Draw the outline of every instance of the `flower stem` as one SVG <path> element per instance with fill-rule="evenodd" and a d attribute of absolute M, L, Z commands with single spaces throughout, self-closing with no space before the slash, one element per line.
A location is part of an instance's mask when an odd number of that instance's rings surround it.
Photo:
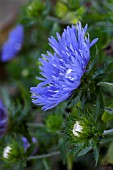
<path fill-rule="evenodd" d="M 30 127 L 43 127 L 45 126 L 41 123 L 28 123 L 26 124 Z"/>
<path fill-rule="evenodd" d="M 28 157 L 27 161 L 28 160 L 30 160 L 41 159 L 53 156 L 58 155 L 60 155 L 60 152 L 58 151 L 54 151 L 56 152 L 53 152 L 46 154 L 36 156 L 32 156 Z"/>
<path fill-rule="evenodd" d="M 109 129 L 111 130 L 105 130 L 103 133 L 103 135 L 113 134 L 113 129 Z"/>

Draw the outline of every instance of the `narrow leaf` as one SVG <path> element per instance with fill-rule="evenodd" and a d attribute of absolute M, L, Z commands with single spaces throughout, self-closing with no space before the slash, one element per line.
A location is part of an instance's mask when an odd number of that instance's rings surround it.
<path fill-rule="evenodd" d="M 92 146 L 88 146 L 90 147 L 86 147 L 86 148 L 81 150 L 78 154 L 78 156 L 83 156 L 84 155 L 92 149 Z"/>
<path fill-rule="evenodd" d="M 96 146 L 95 147 L 93 150 L 95 161 L 95 165 L 96 167 L 98 162 L 99 156 L 99 148 L 100 147 Z"/>
<path fill-rule="evenodd" d="M 113 83 L 105 82 L 99 82 L 98 85 L 99 86 L 112 87 L 113 89 Z"/>

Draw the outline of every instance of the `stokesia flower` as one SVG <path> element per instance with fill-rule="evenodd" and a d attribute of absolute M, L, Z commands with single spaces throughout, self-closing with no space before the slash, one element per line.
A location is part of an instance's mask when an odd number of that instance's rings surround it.
<path fill-rule="evenodd" d="M 21 49 L 23 43 L 24 33 L 23 26 L 21 25 L 17 25 L 9 34 L 7 41 L 3 44 L 1 51 L 1 60 L 2 62 L 6 62 L 15 57 Z"/>
<path fill-rule="evenodd" d="M 90 57 L 90 47 L 96 43 L 98 39 L 94 39 L 90 44 L 89 34 L 86 34 L 87 28 L 87 24 L 83 29 L 82 27 L 80 21 L 76 26 L 72 25 L 72 27 L 67 26 L 62 35 L 61 37 L 58 32 L 57 34 L 56 32 L 57 40 L 53 37 L 49 38 L 49 43 L 52 48 L 53 48 L 54 52 L 54 55 L 47 51 L 47 55 L 42 54 L 43 58 L 41 59 L 40 60 L 43 66 L 40 66 L 42 78 L 40 77 L 36 77 L 43 82 L 39 83 L 37 87 L 31 87 L 31 91 L 32 95 L 33 103 L 39 105 L 43 105 L 42 110 L 47 110 L 52 108 L 59 104 L 61 102 L 65 100 L 71 95 L 74 90 L 78 88 L 81 82 L 81 78 L 85 72 L 86 71 L 86 67 L 89 61 Z"/>
<path fill-rule="evenodd" d="M 7 127 L 8 120 L 8 116 L 7 111 L 1 100 L 0 101 L 0 137 L 2 137 L 6 131 Z"/>

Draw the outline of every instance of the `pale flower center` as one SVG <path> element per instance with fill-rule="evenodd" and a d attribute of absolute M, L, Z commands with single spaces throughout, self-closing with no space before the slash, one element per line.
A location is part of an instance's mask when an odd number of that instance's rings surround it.
<path fill-rule="evenodd" d="M 73 78 L 71 73 L 74 71 L 72 69 L 68 69 L 65 75 L 65 77 L 71 79 L 69 80 L 74 80 L 74 76 Z"/>
<path fill-rule="evenodd" d="M 72 129 L 74 136 L 80 137 L 79 136 L 80 131 L 81 133 L 83 131 L 83 127 L 80 125 L 79 121 L 76 121 L 76 122 L 73 127 L 73 131 Z M 79 133 L 78 133 L 78 132 L 79 132 Z"/>

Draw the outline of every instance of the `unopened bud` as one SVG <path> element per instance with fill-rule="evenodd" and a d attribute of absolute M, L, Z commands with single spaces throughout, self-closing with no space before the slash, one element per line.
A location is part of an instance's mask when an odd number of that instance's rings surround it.
<path fill-rule="evenodd" d="M 7 159 L 9 158 L 9 153 L 11 152 L 12 148 L 10 146 L 6 146 L 4 149 L 3 153 L 3 157 Z"/>
<path fill-rule="evenodd" d="M 73 127 L 73 131 L 72 129 L 74 136 L 75 136 L 79 137 L 79 133 L 83 131 L 83 127 L 80 125 L 79 121 L 76 121 L 76 122 Z"/>

